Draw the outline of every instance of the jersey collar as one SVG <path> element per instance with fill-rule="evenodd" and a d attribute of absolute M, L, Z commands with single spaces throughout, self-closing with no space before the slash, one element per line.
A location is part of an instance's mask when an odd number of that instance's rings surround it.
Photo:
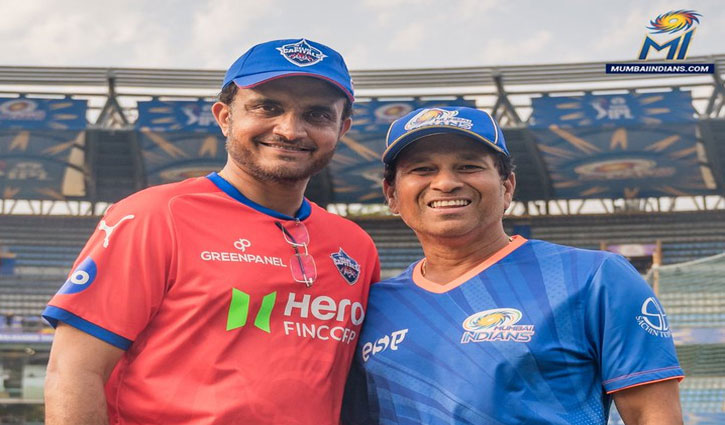
<path fill-rule="evenodd" d="M 217 172 L 213 172 L 206 176 L 210 180 L 221 190 L 231 197 L 251 208 L 252 208 L 262 213 L 278 219 L 287 220 L 303 220 L 309 217 L 311 213 L 311 206 L 309 202 L 306 198 L 303 198 L 302 204 L 293 217 L 281 213 L 263 206 L 253 201 L 246 197 L 230 183 L 220 176 Z"/>
<path fill-rule="evenodd" d="M 429 280 L 422 275 L 421 269 L 423 260 L 420 260 L 414 267 L 412 274 L 412 280 L 417 286 L 430 292 L 441 294 L 449 291 L 461 285 L 472 278 L 507 256 L 525 243 L 527 239 L 519 235 L 513 235 L 511 242 L 488 258 L 462 275 L 444 284 L 439 284 Z"/>

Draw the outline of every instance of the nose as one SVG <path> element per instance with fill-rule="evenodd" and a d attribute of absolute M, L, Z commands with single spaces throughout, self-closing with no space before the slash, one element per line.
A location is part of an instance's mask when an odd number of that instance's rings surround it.
<path fill-rule="evenodd" d="M 289 112 L 279 116 L 275 124 L 274 133 L 279 136 L 280 136 L 289 141 L 297 140 L 303 138 L 306 134 L 305 124 L 302 118 L 293 112 Z"/>
<path fill-rule="evenodd" d="M 430 184 L 430 188 L 436 190 L 447 193 L 452 192 L 462 187 L 463 183 L 456 172 L 450 169 L 441 168 L 434 176 Z"/>

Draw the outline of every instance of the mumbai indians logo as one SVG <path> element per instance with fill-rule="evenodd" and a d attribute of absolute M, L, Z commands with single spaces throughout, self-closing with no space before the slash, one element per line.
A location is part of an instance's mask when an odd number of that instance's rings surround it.
<path fill-rule="evenodd" d="M 360 267 L 357 262 L 340 248 L 338 252 L 330 255 L 333 262 L 342 276 L 350 286 L 356 283 L 360 274 Z"/>
<path fill-rule="evenodd" d="M 0 103 L 0 116 L 2 119 L 15 120 L 40 120 L 45 119 L 46 113 L 41 110 L 37 110 L 38 104 L 32 101 L 24 99 L 19 99 L 15 100 L 12 100 Z"/>
<path fill-rule="evenodd" d="M 694 25 L 699 24 L 699 18 L 700 14 L 691 10 L 678 10 L 665 13 L 650 21 L 650 26 L 647 27 L 651 34 L 675 34 L 679 32 L 685 33 L 675 37 L 661 44 L 646 36 L 639 55 L 640 60 L 648 59 L 647 58 L 650 47 L 654 48 L 657 52 L 667 48 L 667 60 L 683 60 L 686 56 L 692 36 L 695 30 Z"/>
<path fill-rule="evenodd" d="M 469 119 L 457 117 L 459 111 L 449 111 L 437 108 L 429 108 L 423 110 L 417 114 L 404 125 L 405 130 L 410 130 L 422 127 L 437 126 L 441 125 L 446 126 L 453 126 L 465 129 L 471 129 L 473 125 L 472 121 Z"/>
<path fill-rule="evenodd" d="M 522 317 L 522 313 L 519 310 L 511 308 L 497 308 L 476 313 L 470 316 L 464 321 L 462 325 L 465 330 L 460 343 L 494 341 L 529 342 L 535 333 L 533 325 L 516 325 Z"/>
<path fill-rule="evenodd" d="M 312 46 L 304 39 L 303 39 L 296 43 L 287 44 L 277 48 L 281 55 L 290 62 L 299 67 L 304 67 L 313 65 L 323 60 L 326 56 L 318 49 Z"/>

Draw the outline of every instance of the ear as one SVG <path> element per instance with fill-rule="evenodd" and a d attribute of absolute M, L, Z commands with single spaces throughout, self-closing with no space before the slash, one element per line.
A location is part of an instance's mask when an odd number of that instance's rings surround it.
<path fill-rule="evenodd" d="M 383 180 L 383 192 L 389 208 L 393 214 L 399 214 L 398 204 L 396 196 L 395 187 L 391 185 L 385 180 Z"/>
<path fill-rule="evenodd" d="M 504 194 L 504 199 L 505 211 L 508 209 L 512 202 L 516 184 L 515 172 L 514 174 L 512 171 L 507 179 L 503 180 Z"/>
<path fill-rule="evenodd" d="M 212 105 L 211 110 L 218 124 L 221 129 L 224 136 L 227 137 L 229 130 L 229 125 L 231 114 L 231 110 L 230 106 L 222 102 L 217 101 Z"/>
<path fill-rule="evenodd" d="M 342 138 L 350 129 L 352 124 L 352 119 L 353 118 L 349 117 L 342 121 L 342 123 L 340 133 L 338 139 L 338 140 Z"/>

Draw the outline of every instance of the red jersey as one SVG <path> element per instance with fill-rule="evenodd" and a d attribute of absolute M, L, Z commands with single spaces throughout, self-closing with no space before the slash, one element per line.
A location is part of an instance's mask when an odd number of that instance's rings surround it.
<path fill-rule="evenodd" d="M 79 256 L 69 278 L 42 314 L 54 325 L 60 320 L 125 350 L 106 385 L 110 424 L 125 425 L 159 423 L 192 424 L 337 424 L 345 380 L 365 314 L 369 285 L 379 279 L 379 262 L 371 238 L 356 225 L 305 200 L 296 217 L 289 217 L 253 203 L 215 173 L 209 176 L 146 189 L 111 207 Z M 294 280 L 291 263 L 302 248 L 291 245 L 278 225 L 300 219 L 309 233 L 308 253 L 313 257 L 317 276 L 310 288 Z"/>

